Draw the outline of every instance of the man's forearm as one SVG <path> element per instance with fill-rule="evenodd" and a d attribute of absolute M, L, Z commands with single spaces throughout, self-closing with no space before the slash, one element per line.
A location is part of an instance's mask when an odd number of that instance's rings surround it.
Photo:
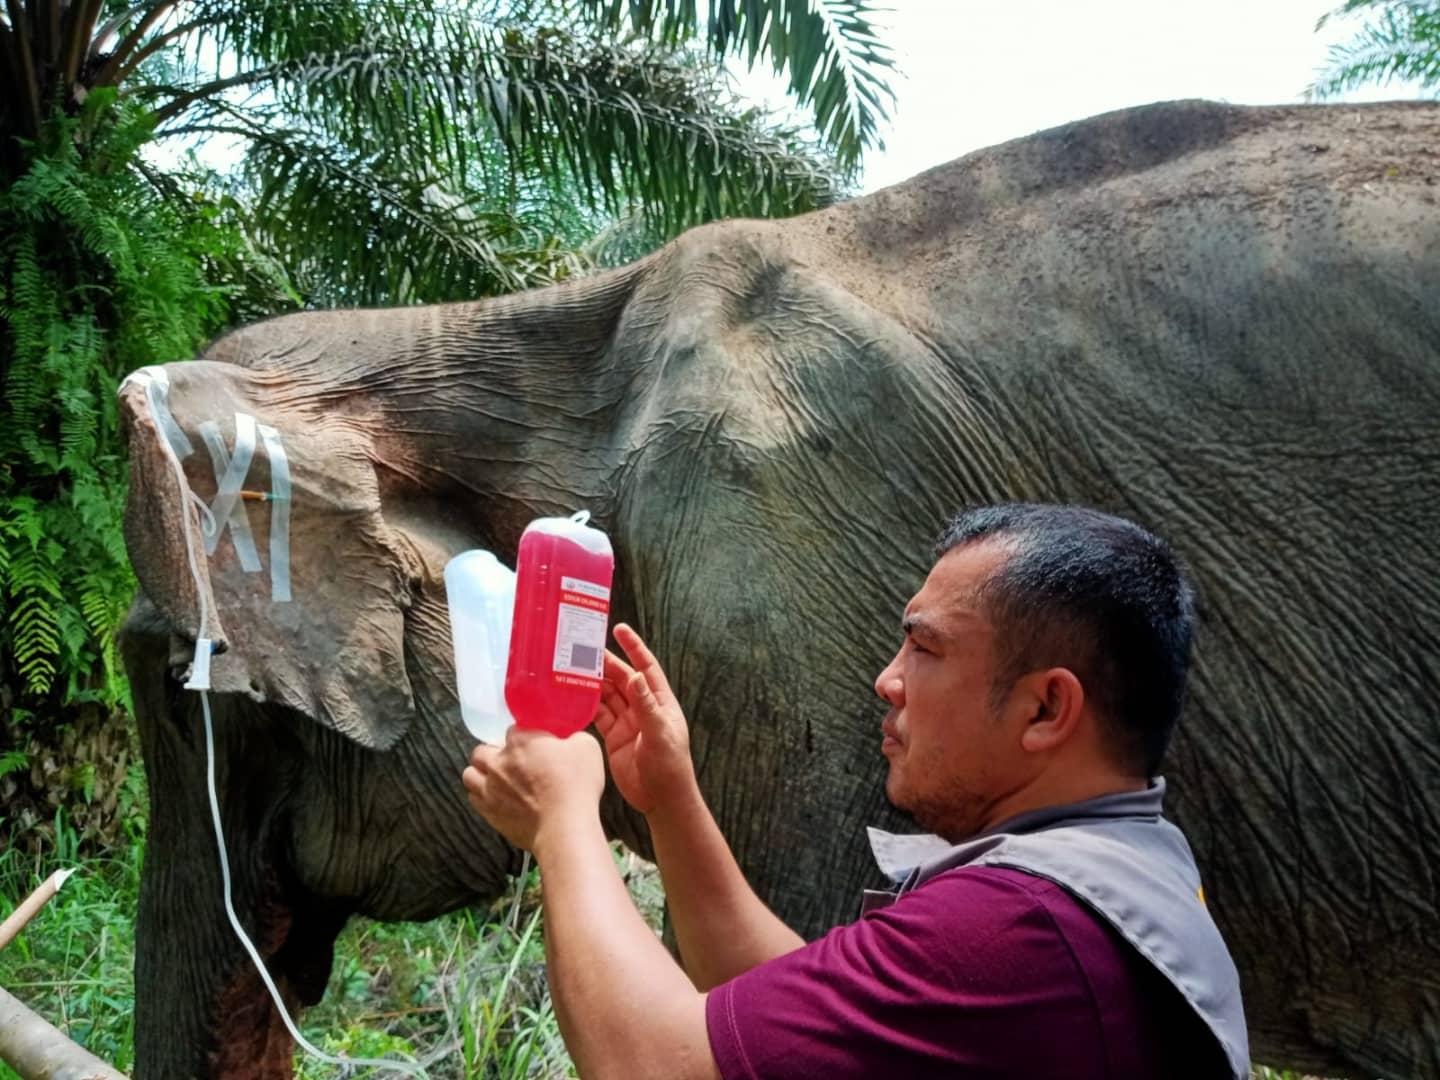
<path fill-rule="evenodd" d="M 562 1035 L 582 1078 L 668 1078 L 702 1080 L 718 1077 L 706 1030 L 704 996 L 698 992 L 636 910 L 617 871 L 599 820 L 582 819 L 536 837 L 535 854 L 541 869 L 548 973 Z"/>
<path fill-rule="evenodd" d="M 647 819 L 666 894 L 666 901 L 686 972 L 699 990 L 706 991 L 764 962 L 803 946 L 804 940 L 781 921 L 753 892 L 697 788 L 690 797 L 652 813 Z"/>

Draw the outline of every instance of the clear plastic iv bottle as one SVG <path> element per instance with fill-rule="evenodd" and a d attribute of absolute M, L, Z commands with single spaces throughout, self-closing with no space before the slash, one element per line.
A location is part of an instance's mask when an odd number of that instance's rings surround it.
<path fill-rule="evenodd" d="M 459 553 L 446 564 L 444 575 L 454 651 L 457 689 L 463 721 L 471 734 L 480 741 L 496 745 L 504 744 L 506 729 L 514 723 L 503 694 L 509 650 L 517 575 L 488 551 L 476 549 Z"/>
<path fill-rule="evenodd" d="M 540 729 L 565 737 L 584 729 L 593 718 L 599 703 L 613 570 L 613 550 L 606 534 L 585 524 L 589 514 L 584 510 L 571 517 L 539 518 L 528 525 L 519 543 L 514 621 L 505 686 L 505 699 L 518 727 Z"/>

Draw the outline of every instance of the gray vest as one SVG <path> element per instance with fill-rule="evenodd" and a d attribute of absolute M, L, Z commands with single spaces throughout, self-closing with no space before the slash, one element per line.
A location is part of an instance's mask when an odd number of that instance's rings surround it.
<path fill-rule="evenodd" d="M 871 845 L 881 869 L 901 886 L 897 893 L 866 893 L 865 911 L 890 902 L 943 871 L 967 865 L 1005 867 L 1030 873 L 1058 884 L 1099 914 L 1180 991 L 1219 1042 L 1236 1080 L 1246 1080 L 1250 1072 L 1248 1042 L 1237 970 L 1205 905 L 1194 857 L 1182 833 L 1161 816 L 1165 784 L 1159 777 L 1144 791 L 1118 794 L 1019 815 L 970 840 L 953 845 L 936 836 L 899 836 L 870 828 Z"/>

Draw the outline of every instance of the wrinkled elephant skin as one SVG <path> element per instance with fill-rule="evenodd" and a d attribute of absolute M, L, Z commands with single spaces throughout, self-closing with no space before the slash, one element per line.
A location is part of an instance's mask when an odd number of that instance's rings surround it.
<path fill-rule="evenodd" d="M 899 641 L 896 625 L 942 519 L 965 503 L 1011 499 L 1079 501 L 1129 515 L 1172 539 L 1195 571 L 1201 598 L 1197 656 L 1186 715 L 1167 767 L 1174 816 L 1193 839 L 1213 910 L 1240 963 L 1257 1060 L 1335 1075 L 1440 1076 L 1440 416 L 1440 106 L 1420 104 L 1249 109 L 1185 102 L 1117 112 L 976 153 L 895 188 L 795 220 L 709 225 L 628 268 L 493 302 L 282 317 L 226 335 L 194 362 L 167 365 L 169 410 L 195 449 L 183 462 L 188 487 L 212 504 L 218 483 L 199 425 L 213 420 L 228 455 L 242 413 L 279 433 L 291 482 L 290 601 L 276 599 L 271 577 L 282 526 L 273 503 L 241 503 L 261 568 L 244 570 L 228 530 L 192 584 L 183 544 L 185 504 L 142 384 L 121 391 L 135 473 L 126 532 L 142 591 L 125 638 L 154 806 L 137 933 L 137 1076 L 288 1076 L 290 1043 L 225 920 L 205 787 L 199 697 L 182 689 L 202 596 L 210 607 L 218 780 L 239 911 L 293 1003 L 314 1002 L 324 990 L 333 938 L 349 915 L 418 920 L 498 895 L 519 859 L 467 809 L 458 777 L 470 744 L 458 717 L 441 571 L 449 555 L 480 545 L 511 559 L 526 520 L 588 507 L 617 550 L 616 612 L 653 641 L 690 713 L 701 783 L 749 878 L 782 915 L 811 935 L 856 913 L 858 890 L 875 882 L 863 826 L 908 827 L 885 803 L 874 677 Z M 608 797 L 610 832 L 645 852 L 644 828 Z M 269 492 L 276 458 L 258 444 L 244 486 Z"/>

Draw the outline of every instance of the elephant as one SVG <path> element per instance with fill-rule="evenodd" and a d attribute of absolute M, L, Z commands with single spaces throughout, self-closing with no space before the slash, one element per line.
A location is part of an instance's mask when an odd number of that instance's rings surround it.
<path fill-rule="evenodd" d="M 1197 582 L 1197 638 L 1185 712 L 1167 758 L 1168 810 L 1195 848 L 1208 903 L 1238 961 L 1256 1060 L 1329 1075 L 1440 1075 L 1440 305 L 1440 104 L 1257 107 L 1180 100 L 1111 112 L 976 152 L 889 189 L 785 221 L 730 220 L 696 228 L 634 264 L 500 299 L 391 309 L 302 312 L 252 324 L 121 388 L 133 479 L 125 535 L 140 589 L 123 637 L 153 808 L 137 923 L 137 1076 L 288 1076 L 293 1046 L 226 920 L 205 781 L 204 701 L 185 687 L 206 607 L 216 780 L 238 911 L 290 1004 L 313 1004 L 324 991 L 335 936 L 350 916 L 419 921 L 497 895 L 522 860 L 467 807 L 459 776 L 472 742 L 459 721 L 442 568 L 454 553 L 481 546 L 512 562 L 529 520 L 587 508 L 617 553 L 612 612 L 651 640 L 687 711 L 700 784 L 749 881 L 778 914 L 808 937 L 856 916 L 861 889 L 879 883 L 865 829 L 916 830 L 886 803 L 875 678 L 898 644 L 902 609 L 929 569 L 931 539 L 961 505 L 1007 501 L 1077 502 L 1126 516 L 1170 539 Z M 601 812 L 609 835 L 650 855 L 644 822 L 608 791 Z M 192 575 L 186 538 L 211 537 Z"/>

